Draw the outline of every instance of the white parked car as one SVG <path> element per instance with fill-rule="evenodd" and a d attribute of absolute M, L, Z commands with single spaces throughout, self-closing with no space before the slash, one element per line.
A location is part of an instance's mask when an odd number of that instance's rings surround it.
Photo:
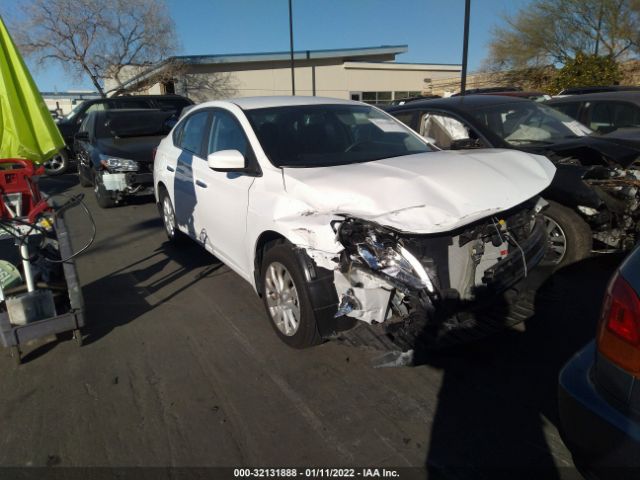
<path fill-rule="evenodd" d="M 250 283 L 264 300 L 265 308 L 277 334 L 290 346 L 307 347 L 359 321 L 403 325 L 419 322 L 426 326 L 442 320 L 437 313 L 442 302 L 462 304 L 503 291 L 518 282 L 542 259 L 548 241 L 539 212 L 544 204 L 537 195 L 550 184 L 556 168 L 544 157 L 511 150 L 438 151 L 420 136 L 381 110 L 358 102 L 314 97 L 262 97 L 209 102 L 193 107 L 158 146 L 154 168 L 155 193 L 169 240 L 188 235 Z"/>

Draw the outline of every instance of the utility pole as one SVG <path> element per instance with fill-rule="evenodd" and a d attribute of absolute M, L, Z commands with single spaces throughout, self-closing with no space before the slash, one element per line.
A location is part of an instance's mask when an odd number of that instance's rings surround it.
<path fill-rule="evenodd" d="M 464 22 L 463 45 L 462 67 L 461 76 L 461 90 L 460 88 L 461 95 L 465 95 L 466 85 L 467 68 L 468 48 L 469 27 L 470 7 L 470 0 L 465 0 L 465 17 Z"/>
<path fill-rule="evenodd" d="M 289 14 L 289 22 L 290 44 L 290 58 L 291 78 L 292 92 L 292 96 L 296 96 L 295 89 L 295 77 L 294 54 L 293 27 L 292 12 L 292 0 L 288 0 Z"/>

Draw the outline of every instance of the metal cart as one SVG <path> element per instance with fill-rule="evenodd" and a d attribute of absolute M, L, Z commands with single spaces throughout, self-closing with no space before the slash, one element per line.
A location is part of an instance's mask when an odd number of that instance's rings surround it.
<path fill-rule="evenodd" d="M 11 354 L 17 364 L 21 363 L 21 346 L 32 340 L 70 331 L 78 344 L 82 344 L 81 329 L 84 325 L 84 306 L 73 257 L 69 233 L 66 227 L 63 214 L 64 210 L 78 203 L 77 198 L 58 208 L 49 204 L 39 193 L 36 177 L 41 171 L 28 161 L 3 159 L 0 164 L 15 164 L 19 168 L 0 169 L 0 221 L 4 222 L 0 231 L 0 253 L 11 259 L 10 263 L 22 269 L 21 275 L 23 283 L 3 290 L 0 282 L 0 340 L 3 346 L 11 349 Z M 38 264 L 33 259 L 48 263 L 55 274 L 55 283 L 46 278 L 39 280 Z M 42 239 L 46 237 L 47 249 L 56 253 L 57 260 L 44 259 L 37 248 L 42 248 Z M 45 308 L 32 300 L 40 296 L 50 300 Z M 17 323 L 16 316 L 32 318 Z M 47 226 L 35 228 L 39 223 Z"/>

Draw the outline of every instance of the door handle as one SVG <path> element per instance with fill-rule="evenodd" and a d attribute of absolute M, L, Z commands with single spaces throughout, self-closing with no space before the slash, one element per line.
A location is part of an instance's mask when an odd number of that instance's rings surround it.
<path fill-rule="evenodd" d="M 195 182 L 197 186 L 201 187 L 202 188 L 207 188 L 208 185 L 200 180 L 196 180 Z"/>
<path fill-rule="evenodd" d="M 175 172 L 175 169 L 172 167 L 168 165 L 167 164 L 166 169 L 171 172 Z"/>

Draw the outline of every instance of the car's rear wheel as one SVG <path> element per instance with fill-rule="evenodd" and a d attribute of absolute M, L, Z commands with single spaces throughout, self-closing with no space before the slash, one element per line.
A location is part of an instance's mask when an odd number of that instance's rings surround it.
<path fill-rule="evenodd" d="M 66 172 L 68 168 L 69 162 L 68 153 L 64 148 L 61 151 L 49 160 L 44 164 L 45 169 L 45 173 L 50 176 L 57 176 L 62 174 Z"/>
<path fill-rule="evenodd" d="M 168 239 L 171 243 L 176 243 L 184 237 L 177 227 L 175 211 L 170 198 L 166 190 L 162 189 L 160 192 L 160 210 L 163 222 L 164 229 Z"/>
<path fill-rule="evenodd" d="M 318 329 L 307 283 L 292 246 L 288 243 L 280 242 L 275 244 L 265 252 L 261 269 L 264 305 L 273 327 L 280 339 L 288 345 L 295 348 L 306 348 L 321 343 L 322 339 Z"/>
<path fill-rule="evenodd" d="M 549 201 L 549 206 L 544 212 L 544 218 L 549 238 L 549 242 L 547 252 L 543 261 L 545 265 L 560 268 L 581 260 L 590 256 L 592 248 L 592 232 L 590 227 L 579 215 L 569 208 L 553 201 Z"/>
<path fill-rule="evenodd" d="M 98 205 L 102 208 L 110 208 L 115 206 L 116 202 L 111 193 L 105 187 L 103 183 L 101 177 L 100 173 L 94 175 L 94 191 L 95 195 Z"/>

